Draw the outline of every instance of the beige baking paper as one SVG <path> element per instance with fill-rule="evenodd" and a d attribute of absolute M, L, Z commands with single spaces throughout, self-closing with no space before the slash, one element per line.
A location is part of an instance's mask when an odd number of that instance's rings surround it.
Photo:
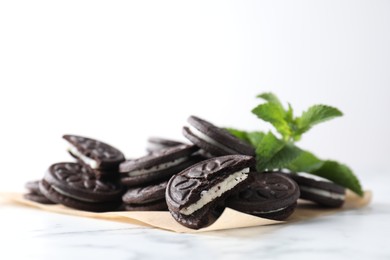
<path fill-rule="evenodd" d="M 296 210 L 290 218 L 286 221 L 278 221 L 270 220 L 246 214 L 227 208 L 225 210 L 218 220 L 210 226 L 199 230 L 192 230 L 181 225 L 175 221 L 169 212 L 149 212 L 145 211 L 131 212 L 127 211 L 115 212 L 96 213 L 76 210 L 60 205 L 45 205 L 26 200 L 21 193 L 0 193 L 0 197 L 6 202 L 15 203 L 41 209 L 47 211 L 84 217 L 103 219 L 107 220 L 124 222 L 137 225 L 148 226 L 172 231 L 180 233 L 193 233 L 210 231 L 231 229 L 238 228 L 290 223 L 297 221 L 301 221 L 335 213 L 346 210 L 356 210 L 369 204 L 373 193 L 367 190 L 362 198 L 347 190 L 346 201 L 343 207 L 339 209 L 326 209 L 318 207 L 311 203 L 307 203 L 300 201 Z"/>

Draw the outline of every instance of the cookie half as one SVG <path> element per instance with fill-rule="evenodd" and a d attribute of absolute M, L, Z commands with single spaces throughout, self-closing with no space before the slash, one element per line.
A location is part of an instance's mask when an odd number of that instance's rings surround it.
<path fill-rule="evenodd" d="M 57 163 L 50 166 L 43 179 L 40 183 L 40 190 L 46 197 L 55 202 L 73 208 L 83 210 L 100 212 L 105 211 L 115 210 L 121 203 L 122 188 L 119 184 L 97 179 L 95 174 L 91 172 L 88 168 L 84 167 L 80 164 L 76 163 Z"/>
<path fill-rule="evenodd" d="M 295 174 L 288 175 L 299 185 L 300 191 L 300 199 L 308 200 L 327 207 L 341 207 L 345 200 L 345 196 L 346 190 L 345 188 L 334 183 L 333 182 L 317 180 L 310 178 L 305 177 Z"/>
<path fill-rule="evenodd" d="M 226 130 L 218 127 L 207 121 L 200 118 L 191 115 L 188 119 L 189 127 L 183 127 L 183 133 L 185 137 L 205 151 L 213 156 L 220 156 L 234 154 L 239 154 L 253 156 L 255 153 L 253 147 L 232 135 Z"/>
<path fill-rule="evenodd" d="M 63 138 L 68 141 L 70 145 L 68 149 L 69 153 L 74 157 L 81 163 L 86 166 L 94 170 L 99 170 L 101 174 L 105 171 L 117 171 L 119 164 L 125 160 L 125 158 L 122 152 L 110 145 L 100 141 L 93 139 L 85 137 L 73 135 L 64 135 Z"/>
<path fill-rule="evenodd" d="M 249 181 L 249 185 L 244 187 L 241 191 L 229 198 L 226 203 L 226 206 L 241 212 L 265 218 L 277 220 L 283 220 L 289 217 L 295 209 L 300 193 L 298 185 L 290 178 L 283 174 L 277 173 L 260 173 L 256 172 L 251 175 L 251 179 Z"/>
<path fill-rule="evenodd" d="M 228 155 L 214 158 L 200 162 L 172 177 L 169 182 L 166 191 L 166 199 L 169 210 L 173 217 L 181 224 L 190 228 L 197 229 L 205 227 L 213 223 L 221 212 L 217 209 L 223 206 L 225 198 L 237 190 L 244 184 L 249 175 L 249 168 L 255 164 L 254 158 L 250 156 L 236 155 Z"/>

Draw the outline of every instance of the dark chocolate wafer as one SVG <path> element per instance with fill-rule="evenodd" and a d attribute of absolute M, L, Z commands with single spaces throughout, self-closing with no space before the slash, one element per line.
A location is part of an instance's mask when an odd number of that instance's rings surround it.
<path fill-rule="evenodd" d="M 244 186 L 242 190 L 227 200 L 226 206 L 239 211 L 265 218 L 277 220 L 284 220 L 292 214 L 296 206 L 300 194 L 298 185 L 292 179 L 281 173 L 260 173 L 256 172 L 251 175 L 248 186 Z"/>
<path fill-rule="evenodd" d="M 108 172 L 112 171 L 114 172 L 118 170 L 119 164 L 125 160 L 123 153 L 116 148 L 108 144 L 91 138 L 73 135 L 64 135 L 63 138 L 69 142 L 70 146 L 68 152 L 74 157 L 81 163 L 86 166 L 94 170 L 98 170 L 101 172 L 107 171 Z"/>

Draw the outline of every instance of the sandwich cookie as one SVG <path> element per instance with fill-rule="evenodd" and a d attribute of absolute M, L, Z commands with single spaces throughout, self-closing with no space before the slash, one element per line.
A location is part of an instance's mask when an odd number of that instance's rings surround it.
<path fill-rule="evenodd" d="M 183 133 L 186 138 L 209 154 L 213 156 L 220 156 L 234 154 L 239 154 L 253 156 L 255 152 L 253 147 L 234 136 L 230 134 L 227 130 L 220 128 L 204 120 L 194 116 L 190 116 L 188 119 L 189 127 L 183 127 Z"/>
<path fill-rule="evenodd" d="M 148 142 L 147 151 L 149 153 L 151 153 L 164 149 L 177 146 L 180 145 L 184 145 L 184 143 L 172 140 L 161 138 L 155 137 L 151 137 L 146 141 Z"/>
<path fill-rule="evenodd" d="M 70 145 L 68 150 L 70 154 L 78 160 L 82 164 L 88 167 L 97 172 L 99 176 L 108 173 L 114 173 L 118 171 L 119 164 L 125 160 L 123 153 L 117 149 L 107 144 L 97 140 L 85 137 L 73 135 L 64 135 L 63 138 L 68 141 Z"/>
<path fill-rule="evenodd" d="M 185 226 L 193 229 L 197 229 L 205 227 L 211 224 L 218 218 L 221 212 L 218 208 L 223 208 L 225 198 L 238 190 L 241 186 L 245 184 L 249 174 L 249 168 L 255 164 L 255 160 L 252 156 L 234 155 L 218 157 L 200 162 L 172 177 L 169 182 L 166 191 L 166 199 L 169 211 L 177 222 Z"/>
<path fill-rule="evenodd" d="M 117 209 L 121 202 L 122 189 L 120 185 L 106 181 L 103 181 L 96 178 L 96 175 L 87 168 L 77 163 L 57 163 L 50 166 L 39 186 L 41 192 L 49 199 L 57 203 L 76 209 L 97 212 L 109 211 Z"/>
<path fill-rule="evenodd" d="M 23 197 L 28 200 L 39 203 L 44 204 L 56 204 L 50 200 L 43 195 L 40 191 L 39 186 L 39 181 L 30 181 L 25 184 L 25 187 L 28 191 L 28 193 L 24 194 Z"/>
<path fill-rule="evenodd" d="M 291 174 L 287 176 L 290 176 L 299 186 L 301 195 L 300 196 L 301 199 L 308 200 L 327 207 L 341 207 L 345 200 L 345 194 L 346 190 L 345 188 L 334 183 L 333 182 L 318 180 L 312 178 L 308 178 L 295 174 Z"/>
<path fill-rule="evenodd" d="M 142 187 L 129 188 L 127 192 L 122 196 L 122 200 L 125 204 L 124 205 L 124 210 L 137 211 L 159 211 L 168 210 L 165 198 L 165 192 L 168 181 L 163 181 L 163 182 Z"/>
<path fill-rule="evenodd" d="M 289 217 L 294 211 L 300 194 L 298 185 L 290 178 L 283 174 L 277 173 L 262 173 L 254 172 L 249 181 L 249 185 L 245 187 L 239 192 L 228 199 L 226 203 L 226 206 L 241 212 L 265 218 L 277 220 L 283 220 Z"/>
<path fill-rule="evenodd" d="M 195 146 L 191 145 L 180 145 L 177 146 L 160 150 L 146 156 L 133 160 L 129 160 L 122 163 L 119 170 L 121 174 L 121 183 L 129 187 L 136 186 L 140 186 L 144 184 L 167 180 L 173 175 L 194 164 L 194 158 L 190 156 L 199 149 Z"/>

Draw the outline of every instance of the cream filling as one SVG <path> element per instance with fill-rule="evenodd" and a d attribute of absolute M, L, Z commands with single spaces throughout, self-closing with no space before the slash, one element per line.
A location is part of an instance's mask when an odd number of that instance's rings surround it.
<path fill-rule="evenodd" d="M 90 158 L 79 152 L 79 151 L 75 146 L 71 144 L 68 149 L 68 151 L 79 159 L 84 163 L 93 169 L 97 169 L 99 167 L 99 163 L 95 160 Z"/>
<path fill-rule="evenodd" d="M 300 186 L 300 189 L 303 191 L 318 195 L 328 198 L 336 199 L 340 200 L 344 200 L 345 198 L 345 194 L 339 194 L 324 190 L 308 187 L 304 186 Z"/>
<path fill-rule="evenodd" d="M 194 127 L 193 126 L 189 126 L 190 129 L 193 134 L 204 141 L 213 145 L 221 149 L 228 151 L 228 152 L 233 154 L 237 154 L 237 151 L 235 151 L 232 149 L 214 140 L 200 131 Z"/>
<path fill-rule="evenodd" d="M 227 191 L 231 189 L 243 181 L 248 177 L 249 168 L 245 168 L 240 171 L 236 172 L 232 174 L 223 181 L 215 185 L 208 190 L 203 190 L 200 195 L 201 196 L 199 200 L 185 208 L 182 209 L 178 212 L 185 215 L 189 215 L 200 209 L 204 206 L 209 203 L 213 200 L 219 197 Z"/>
<path fill-rule="evenodd" d="M 128 176 L 132 177 L 137 176 L 138 176 L 149 173 L 162 170 L 167 169 L 180 164 L 186 161 L 190 157 L 182 157 L 184 158 L 179 158 L 170 162 L 165 163 L 161 164 L 145 169 L 136 170 L 129 172 L 128 171 Z"/>
<path fill-rule="evenodd" d="M 281 211 L 287 208 L 288 207 L 282 207 L 284 208 L 274 209 L 276 210 L 264 211 L 256 211 L 250 213 L 254 214 L 267 214 Z"/>
<path fill-rule="evenodd" d="M 53 185 L 50 186 L 57 192 L 67 197 L 70 197 L 77 200 L 88 202 L 96 203 L 96 201 L 87 199 L 86 200 L 83 196 L 82 198 L 80 197 L 75 196 L 60 189 Z"/>

